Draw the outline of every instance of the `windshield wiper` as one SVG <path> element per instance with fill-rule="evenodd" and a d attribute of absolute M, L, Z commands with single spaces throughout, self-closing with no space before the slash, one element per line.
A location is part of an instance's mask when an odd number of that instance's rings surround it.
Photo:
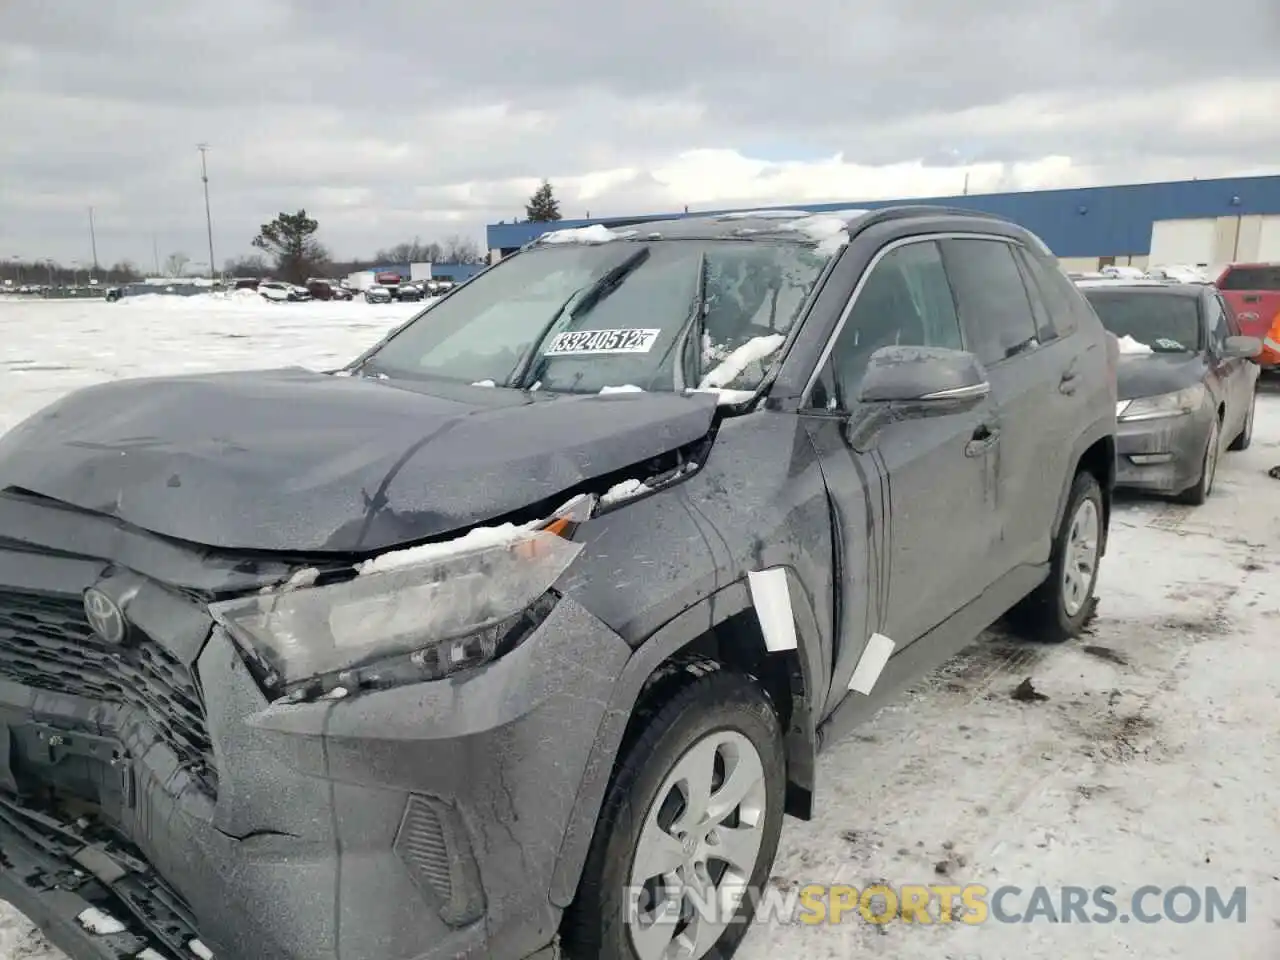
<path fill-rule="evenodd" d="M 584 292 L 576 291 L 560 306 L 538 332 L 525 355 L 521 358 L 509 380 L 514 388 L 525 389 L 525 381 L 529 378 L 543 343 L 557 325 L 565 311 L 581 293 L 581 298 L 569 313 L 570 319 L 575 319 L 594 308 L 602 299 L 619 287 L 624 280 L 651 256 L 650 247 L 642 247 L 603 275 Z"/>
<path fill-rule="evenodd" d="M 696 387 L 699 379 L 702 363 L 703 338 L 705 329 L 706 297 L 708 282 L 708 256 L 703 252 L 699 258 L 698 277 L 691 314 L 677 333 L 672 345 L 657 368 L 663 369 L 672 350 L 679 350 L 679 378 L 675 385 L 677 392 L 689 387 Z M 690 343 L 693 345 L 692 363 L 688 363 Z M 691 366 L 693 376 L 691 380 L 687 375 Z"/>

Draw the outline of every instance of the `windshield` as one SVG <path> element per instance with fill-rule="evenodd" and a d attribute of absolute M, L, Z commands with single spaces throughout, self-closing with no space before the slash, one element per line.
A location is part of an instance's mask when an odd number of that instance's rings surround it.
<path fill-rule="evenodd" d="M 509 258 L 422 313 L 367 359 L 366 368 L 389 376 L 439 378 L 481 385 L 580 393 L 623 387 L 656 392 L 698 388 L 756 389 L 796 321 L 829 257 L 796 242 L 668 240 L 536 247 Z"/>
<path fill-rule="evenodd" d="M 1106 329 L 1120 338 L 1129 337 L 1157 352 L 1195 352 L 1201 348 L 1201 326 L 1199 314 L 1198 297 L 1172 294 L 1167 292 L 1117 291 L 1088 290 L 1087 296 Z"/>

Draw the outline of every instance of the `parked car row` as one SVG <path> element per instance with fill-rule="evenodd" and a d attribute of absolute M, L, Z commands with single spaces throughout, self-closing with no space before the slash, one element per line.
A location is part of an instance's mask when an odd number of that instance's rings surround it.
<path fill-rule="evenodd" d="M 1116 485 L 1171 496 L 1190 504 L 1203 504 L 1212 491 L 1222 450 L 1244 450 L 1251 443 L 1262 341 L 1245 334 L 1234 310 L 1218 287 L 1205 282 L 1176 283 L 1158 279 L 1114 277 L 1076 280 L 1105 328 L 1117 338 L 1119 348 L 1116 456 Z"/>
<path fill-rule="evenodd" d="M 438 296 L 452 289 L 453 284 L 446 281 L 414 281 L 395 283 L 379 283 L 365 289 L 365 300 L 370 303 L 409 302 L 417 302 L 429 297 Z"/>

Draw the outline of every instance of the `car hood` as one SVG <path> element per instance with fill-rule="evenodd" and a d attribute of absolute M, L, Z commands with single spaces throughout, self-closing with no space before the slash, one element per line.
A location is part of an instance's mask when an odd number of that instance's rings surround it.
<path fill-rule="evenodd" d="M 450 533 L 550 500 L 584 481 L 608 475 L 705 437 L 716 413 L 714 396 L 664 394 L 548 395 L 490 388 L 339 377 L 293 368 L 114 382 L 81 390 L 56 402 L 0 438 L 0 488 L 25 490 L 177 539 L 224 549 L 362 554 Z"/>
<path fill-rule="evenodd" d="M 1205 361 L 1198 355 L 1181 353 L 1153 353 L 1149 354 L 1122 354 L 1118 367 L 1118 400 L 1125 400 L 1156 395 L 1184 389 L 1202 381 L 1206 371 Z"/>

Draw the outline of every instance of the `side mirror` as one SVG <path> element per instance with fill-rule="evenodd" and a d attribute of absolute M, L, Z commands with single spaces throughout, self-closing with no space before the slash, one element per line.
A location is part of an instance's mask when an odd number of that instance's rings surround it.
<path fill-rule="evenodd" d="M 1259 338 L 1250 336 L 1230 336 L 1225 339 L 1222 354 L 1223 359 L 1252 359 L 1258 357 L 1262 350 L 1262 343 Z"/>
<path fill-rule="evenodd" d="M 986 398 L 991 390 L 984 368 L 976 356 L 968 352 L 936 347 L 910 346 L 888 346 L 876 350 L 871 356 L 861 384 L 858 399 L 864 403 L 908 402 L 942 406 L 961 405 Z"/>

